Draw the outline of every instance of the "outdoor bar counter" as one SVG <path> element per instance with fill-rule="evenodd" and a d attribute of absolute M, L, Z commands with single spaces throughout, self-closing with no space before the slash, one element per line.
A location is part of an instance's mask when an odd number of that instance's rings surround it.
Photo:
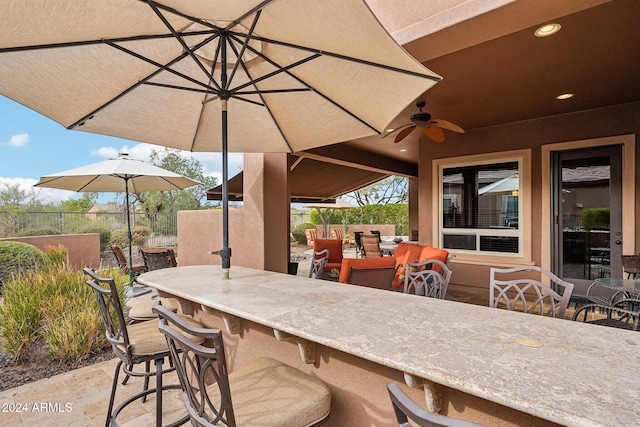
<path fill-rule="evenodd" d="M 137 280 L 158 290 L 160 296 L 177 296 L 182 312 L 223 330 L 230 370 L 259 355 L 274 357 L 320 378 L 330 386 L 332 394 L 331 426 L 389 426 L 395 425 L 385 383 L 395 380 L 418 404 L 436 409 L 442 406 L 440 413 L 489 425 L 640 426 L 640 384 L 637 374 L 640 363 L 640 333 L 454 302 L 234 266 L 229 279 L 223 279 L 220 265 L 173 267 L 145 273 Z"/>

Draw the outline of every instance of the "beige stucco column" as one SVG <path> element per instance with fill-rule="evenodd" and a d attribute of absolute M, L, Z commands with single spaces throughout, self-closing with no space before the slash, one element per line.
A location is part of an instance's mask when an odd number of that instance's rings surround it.
<path fill-rule="evenodd" d="M 235 265 L 280 272 L 286 272 L 289 259 L 289 231 L 290 193 L 288 181 L 288 170 L 287 153 L 253 153 L 244 155 L 244 171 L 243 175 L 244 201 L 242 207 L 229 209 L 229 245 L 232 249 L 231 266 Z M 202 211 L 178 211 L 178 262 L 180 266 L 204 264 L 221 264 L 220 256 L 210 254 L 211 251 L 219 250 L 222 244 L 222 212 L 218 209 Z"/>
<path fill-rule="evenodd" d="M 419 191 L 418 193 L 419 183 L 418 178 L 408 178 L 408 235 L 410 240 L 414 240 L 414 236 L 412 236 L 412 231 L 416 231 L 419 230 Z"/>

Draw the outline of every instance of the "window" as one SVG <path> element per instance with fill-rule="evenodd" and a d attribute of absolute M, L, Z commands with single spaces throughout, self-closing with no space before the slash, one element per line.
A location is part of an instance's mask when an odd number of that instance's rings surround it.
<path fill-rule="evenodd" d="M 520 200 L 523 188 L 523 157 L 479 160 L 453 163 L 453 159 L 439 165 L 439 181 L 440 247 L 462 253 L 511 256 L 522 256 L 523 244 L 522 204 Z"/>

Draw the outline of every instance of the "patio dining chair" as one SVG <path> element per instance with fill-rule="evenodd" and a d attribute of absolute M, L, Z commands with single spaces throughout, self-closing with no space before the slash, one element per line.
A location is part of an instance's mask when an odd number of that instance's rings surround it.
<path fill-rule="evenodd" d="M 434 259 L 417 262 L 408 262 L 405 271 L 404 293 L 412 293 L 419 295 L 440 299 L 445 299 L 452 272 L 444 262 Z"/>
<path fill-rule="evenodd" d="M 356 258 L 360 257 L 364 258 L 364 251 L 362 241 L 362 237 L 365 233 L 362 231 L 355 231 L 354 234 L 355 243 L 356 247 Z"/>
<path fill-rule="evenodd" d="M 638 309 L 640 305 L 640 300 L 636 299 L 624 298 L 617 301 L 609 305 L 605 304 L 594 303 L 582 305 L 579 309 L 575 311 L 572 320 L 598 325 L 611 327 L 628 330 L 637 331 L 640 323 L 640 313 Z"/>
<path fill-rule="evenodd" d="M 513 311 L 521 311 L 525 313 L 530 313 L 559 318 L 563 318 L 575 285 L 559 278 L 554 274 L 542 268 L 535 266 L 519 266 L 505 269 L 495 268 L 490 268 L 490 297 L 489 306 L 493 308 L 501 307 Z M 551 283 L 551 287 L 537 280 L 522 276 L 530 272 L 535 272 L 548 279 Z"/>
<path fill-rule="evenodd" d="M 328 248 L 318 252 L 314 252 L 312 257 L 309 275 L 309 278 L 314 278 L 319 279 L 323 278 L 325 267 L 328 261 L 330 252 Z"/>
<path fill-rule="evenodd" d="M 171 248 L 142 248 L 140 252 L 144 262 L 145 271 L 152 271 L 165 268 L 177 267 L 177 263 L 174 250 Z"/>
<path fill-rule="evenodd" d="M 323 424 L 329 417 L 331 401 L 330 389 L 316 378 L 281 362 L 267 357 L 259 357 L 230 373 L 227 367 L 222 332 L 218 329 L 208 329 L 194 327 L 170 311 L 157 305 L 154 309 L 160 318 L 159 329 L 165 336 L 183 391 L 183 399 L 193 425 L 203 427 L 224 426 L 231 427 L 284 426 L 293 427 L 316 426 Z M 189 337 L 196 337 L 210 345 L 206 347 Z"/>
<path fill-rule="evenodd" d="M 128 258 L 123 249 L 120 245 L 115 244 L 110 246 L 109 246 L 116 259 L 117 264 L 122 274 L 130 275 Z M 145 271 L 145 267 L 144 264 L 138 264 L 132 264 L 132 272 L 134 275 L 138 275 Z"/>
<path fill-rule="evenodd" d="M 398 427 L 410 427 L 409 420 L 422 427 L 482 427 L 482 425 L 469 421 L 454 418 L 430 412 L 421 407 L 412 400 L 404 393 L 396 383 L 388 383 L 387 387 L 397 421 Z"/>
<path fill-rule="evenodd" d="M 158 318 L 129 325 L 126 320 L 115 282 L 112 278 L 105 278 L 98 276 L 94 270 L 84 267 L 84 273 L 90 278 L 86 282 L 93 290 L 100 314 L 104 323 L 106 339 L 110 342 L 115 356 L 119 359 L 115 369 L 105 425 L 118 425 L 117 420 L 118 415 L 130 404 L 139 399 L 144 402 L 148 395 L 155 393 L 156 397 L 156 426 L 162 426 L 162 391 L 181 388 L 178 384 L 163 385 L 163 375 L 176 369 L 172 367 L 163 368 L 164 360 L 169 358 L 169 350 L 165 338 L 158 330 Z M 143 390 L 124 400 L 115 410 L 114 405 L 119 376 L 121 369 L 129 377 L 140 377 L 144 379 Z M 182 425 L 188 420 L 188 415 L 166 425 L 171 427 Z M 155 377 L 156 387 L 149 389 L 149 377 Z M 137 365 L 144 363 L 145 370 L 134 369 Z M 188 320 L 194 327 L 201 327 L 196 321 Z M 155 363 L 155 370 L 151 370 L 151 362 Z"/>
<path fill-rule="evenodd" d="M 367 235 L 363 235 L 362 238 L 364 258 L 368 258 L 381 257 L 383 256 L 382 252 L 380 248 L 380 241 L 379 236 L 372 234 Z"/>

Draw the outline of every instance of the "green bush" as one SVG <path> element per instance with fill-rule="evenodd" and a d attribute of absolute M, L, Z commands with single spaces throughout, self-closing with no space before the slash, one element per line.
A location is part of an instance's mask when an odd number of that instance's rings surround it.
<path fill-rule="evenodd" d="M 16 237 L 26 237 L 41 236 L 54 235 L 58 235 L 63 234 L 59 230 L 51 229 L 22 229 L 16 233 Z"/>
<path fill-rule="evenodd" d="M 132 229 L 132 246 L 143 246 L 148 238 L 152 233 L 152 229 L 148 227 L 144 226 L 133 226 Z M 124 229 L 119 229 L 112 232 L 110 242 L 111 245 L 116 244 L 125 247 L 129 246 L 127 228 L 122 228 Z"/>
<path fill-rule="evenodd" d="M 49 258 L 45 252 L 34 246 L 26 243 L 10 241 L 0 241 L 0 291 L 4 283 L 11 278 L 11 276 L 19 273 L 44 267 L 50 263 Z"/>
<path fill-rule="evenodd" d="M 82 233 L 87 234 L 96 233 L 100 234 L 100 250 L 104 252 L 111 243 L 111 238 L 112 234 L 110 230 L 106 228 L 98 227 L 91 227 L 83 230 L 82 229 Z"/>
<path fill-rule="evenodd" d="M 317 227 L 310 223 L 303 223 L 293 228 L 292 235 L 294 239 L 297 243 L 305 245 L 308 244 L 305 232 L 306 229 L 314 229 Z"/>
<path fill-rule="evenodd" d="M 610 226 L 610 208 L 600 207 L 602 208 L 587 208 L 583 209 L 582 214 L 582 224 L 585 229 L 590 230 L 609 230 Z"/>
<path fill-rule="evenodd" d="M 6 353 L 15 359 L 28 359 L 30 354 L 39 355 L 41 351 L 30 352 L 35 343 L 44 343 L 50 357 L 58 361 L 74 358 L 78 359 L 92 352 L 108 346 L 104 334 L 104 328 L 92 290 L 87 284 L 83 272 L 72 267 L 65 263 L 38 270 L 30 271 L 14 276 L 6 282 L 3 302 L 0 306 L 0 343 Z M 103 270 L 100 275 L 114 278 L 118 282 L 120 300 L 125 302 L 123 282 L 116 270 L 115 274 Z"/>

